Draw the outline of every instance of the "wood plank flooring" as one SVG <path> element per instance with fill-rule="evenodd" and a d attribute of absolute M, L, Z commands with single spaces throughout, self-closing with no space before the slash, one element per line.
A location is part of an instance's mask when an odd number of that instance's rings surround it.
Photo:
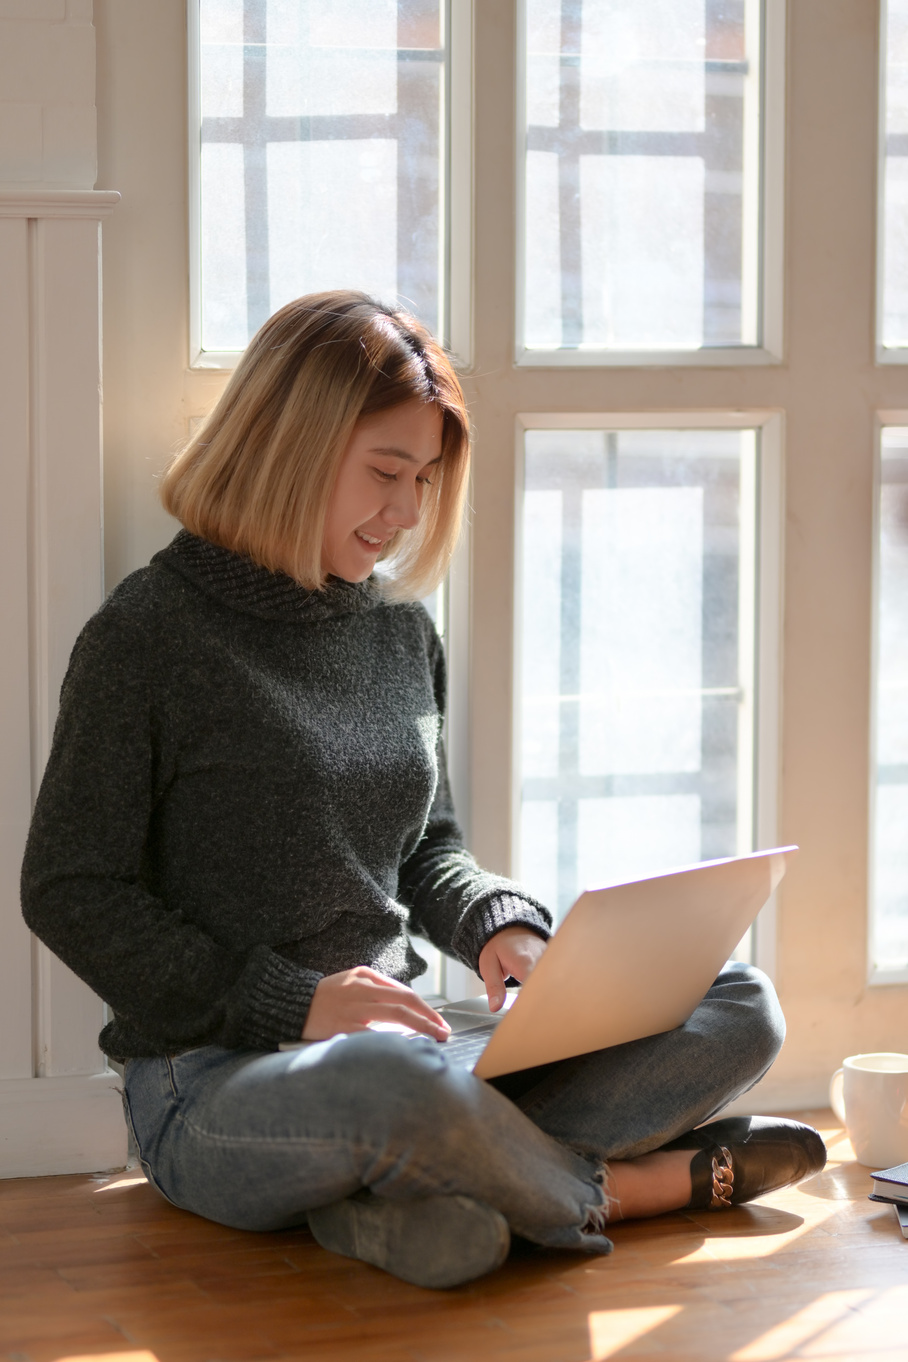
<path fill-rule="evenodd" d="M 853 1359 L 893 1362 L 908 1360 L 908 1241 L 901 1238 L 893 1208 L 867 1201 L 868 1173 L 853 1162 L 848 1141 L 829 1111 L 799 1114 L 821 1128 L 831 1151 L 826 1171 L 806 1183 L 730 1212 L 672 1216 L 614 1227 L 615 1253 L 601 1260 L 518 1245 L 502 1271 L 454 1292 L 427 1292 L 401 1283 L 376 1270 L 322 1251 L 306 1231 L 261 1235 L 231 1231 L 170 1207 L 146 1184 L 139 1170 L 106 1177 L 77 1176 L 0 1182 L 0 1357 L 6 1362 L 47 1362 L 105 1357 L 108 1362 L 419 1362 L 518 1362 L 587 1362 L 591 1359 L 688 1359 L 692 1362 L 848 1362 Z"/>

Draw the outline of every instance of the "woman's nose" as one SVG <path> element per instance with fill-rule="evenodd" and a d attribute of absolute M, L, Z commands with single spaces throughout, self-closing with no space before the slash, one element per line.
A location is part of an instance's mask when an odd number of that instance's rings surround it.
<path fill-rule="evenodd" d="M 387 522 L 397 528 L 403 529 L 414 528 L 419 521 L 421 506 L 421 488 L 416 485 L 397 482 L 394 487 L 394 493 L 385 509 L 384 517 Z"/>

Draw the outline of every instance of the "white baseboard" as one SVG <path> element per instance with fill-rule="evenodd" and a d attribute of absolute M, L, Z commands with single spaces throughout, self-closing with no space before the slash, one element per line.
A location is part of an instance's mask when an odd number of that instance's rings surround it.
<path fill-rule="evenodd" d="M 120 1097 L 121 1079 L 112 1070 L 97 1075 L 59 1078 L 0 1080 L 0 1178 L 12 1178 L 107 1171 L 127 1165 L 127 1130 Z"/>

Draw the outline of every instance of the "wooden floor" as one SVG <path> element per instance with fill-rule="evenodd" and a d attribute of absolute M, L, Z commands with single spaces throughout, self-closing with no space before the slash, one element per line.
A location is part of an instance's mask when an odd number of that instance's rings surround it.
<path fill-rule="evenodd" d="M 635 1358 L 776 1362 L 791 1358 L 845 1362 L 849 1359 L 908 1360 L 908 1242 L 901 1238 L 893 1208 L 866 1201 L 868 1178 L 829 1111 L 805 1115 L 822 1129 L 831 1153 L 826 1171 L 811 1181 L 732 1212 L 672 1216 L 614 1228 L 615 1253 L 603 1260 L 518 1246 L 503 1269 L 476 1284 L 443 1294 L 415 1289 L 371 1268 L 325 1253 L 305 1231 L 260 1236 L 227 1230 L 170 1207 L 145 1183 L 138 1170 L 107 1177 L 77 1176 L 0 1182 L 0 1358 L 15 1362 L 47 1362 L 104 1357 L 110 1362 L 248 1362 L 285 1359 L 337 1362 L 464 1362 L 468 1359 L 558 1362 Z"/>

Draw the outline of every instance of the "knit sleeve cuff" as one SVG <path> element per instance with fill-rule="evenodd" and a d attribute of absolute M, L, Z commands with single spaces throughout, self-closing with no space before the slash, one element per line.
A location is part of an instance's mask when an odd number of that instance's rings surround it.
<path fill-rule="evenodd" d="M 479 956 L 486 943 L 499 931 L 511 926 L 524 926 L 547 940 L 551 934 L 552 919 L 547 909 L 533 900 L 515 893 L 499 891 L 471 906 L 463 916 L 454 934 L 452 945 L 455 953 L 477 973 Z"/>
<path fill-rule="evenodd" d="M 315 990 L 323 975 L 297 966 L 266 947 L 256 949 L 233 990 L 225 1021 L 224 1044 L 230 1048 L 277 1049 L 281 1042 L 300 1040 Z"/>

